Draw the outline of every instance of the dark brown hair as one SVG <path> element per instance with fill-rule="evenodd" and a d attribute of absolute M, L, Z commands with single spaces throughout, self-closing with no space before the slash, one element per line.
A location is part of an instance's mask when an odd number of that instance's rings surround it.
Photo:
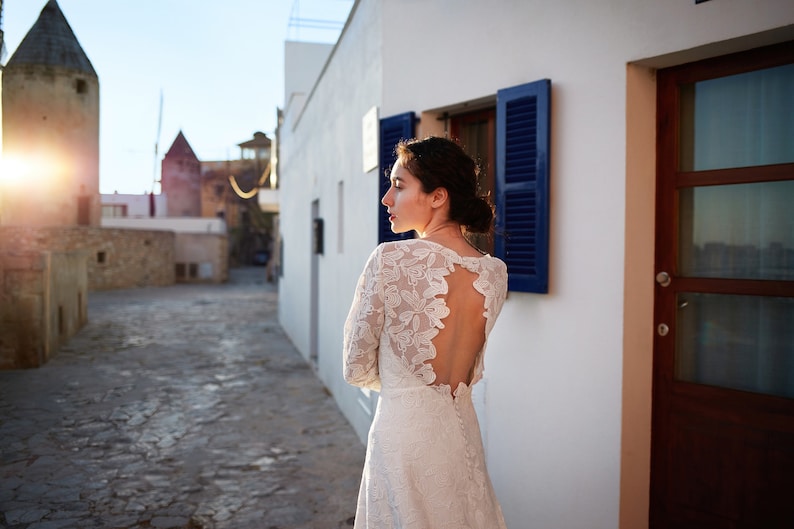
<path fill-rule="evenodd" d="M 479 194 L 478 183 L 479 166 L 463 149 L 458 143 L 449 139 L 431 136 L 424 139 L 401 140 L 395 147 L 397 162 L 419 180 L 425 193 L 429 193 L 440 187 L 447 189 L 450 203 L 449 218 L 465 227 L 467 231 L 475 233 L 486 233 L 490 231 L 494 216 L 492 206 L 486 197 Z"/>

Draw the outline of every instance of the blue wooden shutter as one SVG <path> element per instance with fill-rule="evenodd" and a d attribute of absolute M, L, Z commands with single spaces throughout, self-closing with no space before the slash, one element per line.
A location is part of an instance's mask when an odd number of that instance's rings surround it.
<path fill-rule="evenodd" d="M 548 293 L 549 229 L 549 165 L 550 143 L 550 79 L 538 81 L 497 91 L 496 138 L 496 212 L 495 255 L 506 262 L 508 270 L 508 291 Z"/>
<path fill-rule="evenodd" d="M 380 174 L 380 180 L 378 202 L 378 243 L 413 238 L 413 232 L 398 234 L 392 233 L 385 207 L 379 202 L 389 187 L 388 172 L 396 160 L 394 149 L 395 145 L 402 139 L 409 139 L 414 137 L 415 115 L 412 111 L 380 120 L 379 166 Z"/>

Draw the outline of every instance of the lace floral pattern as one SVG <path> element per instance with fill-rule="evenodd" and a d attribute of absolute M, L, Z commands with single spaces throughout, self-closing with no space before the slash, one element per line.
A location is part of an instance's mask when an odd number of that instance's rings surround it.
<path fill-rule="evenodd" d="M 471 399 L 471 387 L 463 383 L 453 390 L 446 384 L 433 385 L 436 377 L 429 362 L 437 355 L 432 340 L 444 326 L 444 319 L 450 312 L 444 301 L 448 290 L 446 277 L 460 267 L 476 274 L 473 286 L 484 298 L 485 343 L 505 300 L 507 275 L 505 263 L 490 256 L 466 257 L 435 243 L 420 239 L 381 244 L 371 255 L 360 278 L 344 331 L 344 377 L 349 383 L 381 392 L 370 432 L 356 518 L 355 528 L 456 528 L 505 528 L 504 521 L 486 470 L 479 426 Z M 484 345 L 475 362 L 471 386 L 482 378 Z"/>

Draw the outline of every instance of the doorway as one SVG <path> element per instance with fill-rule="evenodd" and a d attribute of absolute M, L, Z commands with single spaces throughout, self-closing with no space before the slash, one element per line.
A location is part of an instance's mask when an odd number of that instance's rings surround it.
<path fill-rule="evenodd" d="M 312 231 L 310 240 L 312 245 L 310 256 L 310 313 L 309 330 L 310 334 L 309 347 L 309 359 L 312 366 L 316 369 L 318 364 L 319 302 L 319 262 L 321 253 L 318 249 L 318 236 L 316 220 L 319 218 L 320 206 L 319 199 L 312 201 L 310 224 Z"/>
<path fill-rule="evenodd" d="M 657 100 L 657 179 L 653 389 L 650 528 L 706 528 L 721 529 L 794 527 L 794 271 L 794 42 L 658 71 Z"/>

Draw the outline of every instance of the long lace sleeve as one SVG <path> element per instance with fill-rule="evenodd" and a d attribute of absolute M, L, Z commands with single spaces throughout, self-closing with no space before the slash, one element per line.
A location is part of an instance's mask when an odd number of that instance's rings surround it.
<path fill-rule="evenodd" d="M 351 307 L 345 323 L 343 351 L 344 355 L 344 380 L 350 384 L 374 390 L 380 392 L 381 385 L 378 367 L 378 351 L 381 331 L 384 320 L 384 296 L 379 272 L 381 265 L 381 247 L 379 246 L 371 255 L 359 279 Z"/>

